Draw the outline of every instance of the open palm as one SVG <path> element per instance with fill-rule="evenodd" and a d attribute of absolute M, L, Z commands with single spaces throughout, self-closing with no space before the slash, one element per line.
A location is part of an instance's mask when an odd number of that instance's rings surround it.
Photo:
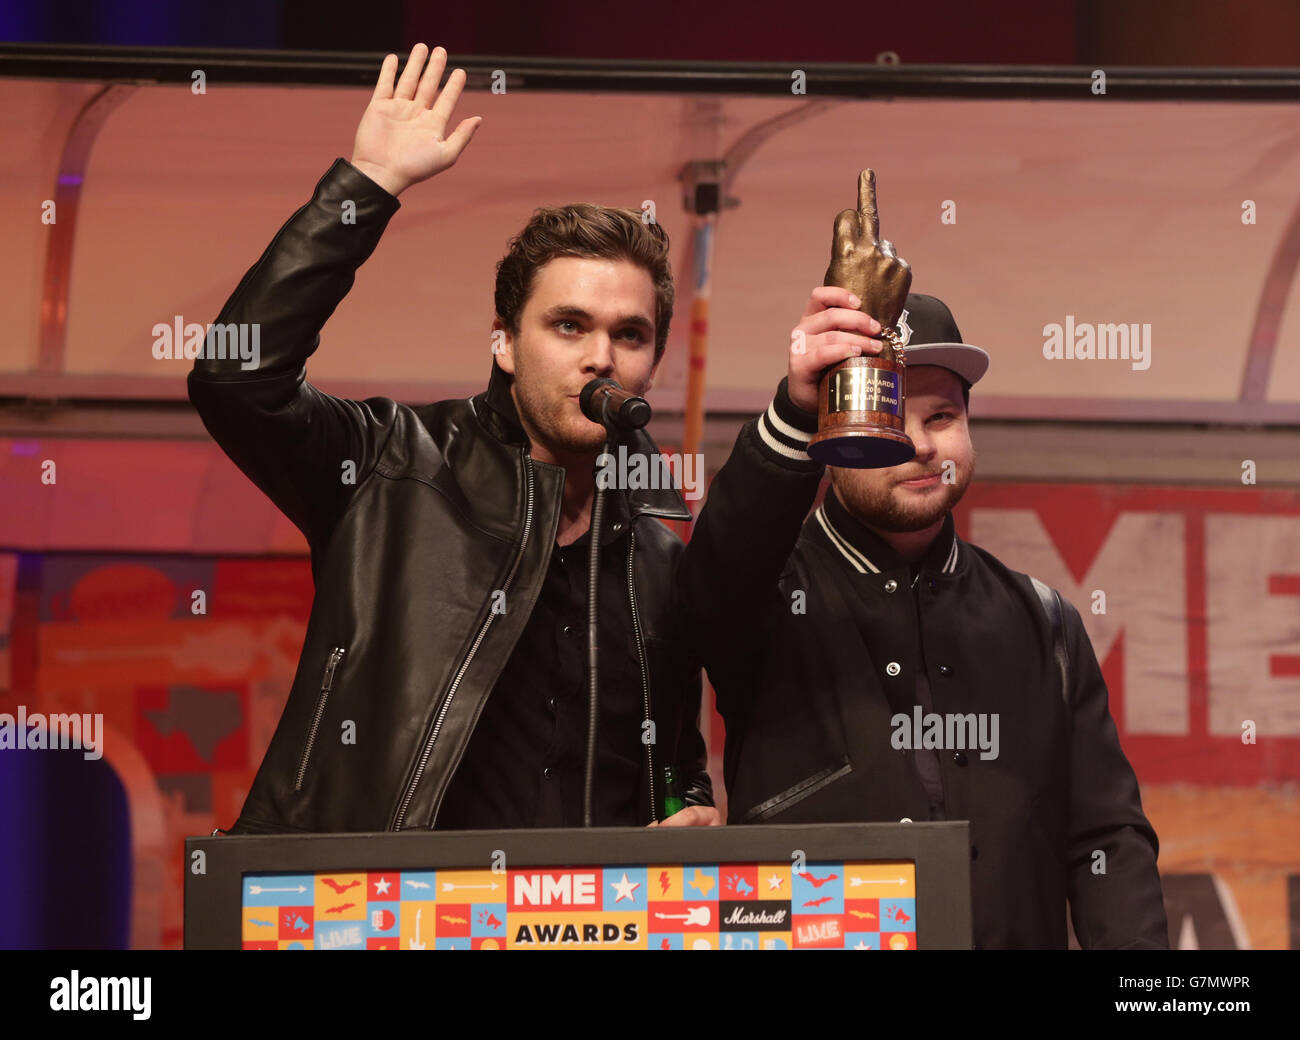
<path fill-rule="evenodd" d="M 425 44 L 416 44 L 400 77 L 395 81 L 399 58 L 393 53 L 384 59 L 373 96 L 357 128 L 352 163 L 395 196 L 411 185 L 429 178 L 454 164 L 482 121 L 482 117 L 463 118 L 449 137 L 445 132 L 466 80 L 464 70 L 454 69 L 441 93 L 438 88 L 448 57 L 443 47 L 436 47 L 430 56 Z"/>

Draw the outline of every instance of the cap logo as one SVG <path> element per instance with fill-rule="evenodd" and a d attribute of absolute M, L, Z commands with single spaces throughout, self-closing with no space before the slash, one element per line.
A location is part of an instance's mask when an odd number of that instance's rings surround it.
<path fill-rule="evenodd" d="M 913 331 L 911 327 L 907 324 L 908 310 L 904 309 L 896 327 L 899 335 L 899 345 L 905 347 L 909 344 Z"/>

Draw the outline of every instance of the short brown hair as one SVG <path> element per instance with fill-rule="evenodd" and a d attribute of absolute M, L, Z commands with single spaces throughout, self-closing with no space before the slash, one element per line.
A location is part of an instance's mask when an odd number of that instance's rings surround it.
<path fill-rule="evenodd" d="M 558 207 L 537 209 L 524 229 L 510 240 L 507 254 L 498 262 L 494 298 L 496 314 L 512 335 L 518 335 L 520 316 L 532 291 L 537 270 L 552 259 L 563 256 L 631 261 L 644 269 L 651 275 L 656 301 L 655 362 L 660 360 L 666 347 L 674 304 L 674 286 L 669 260 L 669 236 L 656 221 L 644 222 L 641 211 L 582 203 Z"/>

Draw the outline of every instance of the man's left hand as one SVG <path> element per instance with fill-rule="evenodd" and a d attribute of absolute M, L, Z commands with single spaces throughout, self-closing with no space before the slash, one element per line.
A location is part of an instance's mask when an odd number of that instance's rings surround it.
<path fill-rule="evenodd" d="M 720 826 L 722 822 L 719 812 L 715 807 L 707 806 L 688 806 L 664 820 L 650 823 L 648 827 L 663 826 Z"/>

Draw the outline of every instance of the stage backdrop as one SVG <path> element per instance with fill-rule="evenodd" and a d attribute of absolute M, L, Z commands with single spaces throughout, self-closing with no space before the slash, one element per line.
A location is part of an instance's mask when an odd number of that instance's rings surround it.
<path fill-rule="evenodd" d="M 1174 942 L 1185 948 L 1282 948 L 1295 944 L 1300 868 L 1300 494 L 1291 492 L 1118 485 L 976 484 L 959 509 L 959 531 L 1009 563 L 1058 587 L 1080 610 L 1104 670 L 1121 739 L 1142 783 L 1143 803 L 1161 839 L 1160 859 Z M 54 839 L 70 819 L 54 788 L 36 783 L 7 787 L 6 816 L 28 821 L 5 869 L 40 881 L 22 916 L 3 907 L 0 918 L 26 922 L 5 943 L 61 945 L 84 933 L 85 922 L 50 916 L 67 894 L 108 868 L 113 852 L 130 857 L 129 897 L 105 884 L 102 900 L 129 899 L 132 945 L 178 947 L 181 941 L 182 839 L 232 824 L 276 723 L 294 672 L 312 593 L 307 558 L 9 552 L 0 556 L 0 711 L 103 713 L 105 721 L 104 759 L 96 764 L 75 755 L 65 766 L 87 787 L 121 783 L 127 806 L 119 821 L 85 839 Z M 706 717 L 716 779 L 720 785 L 721 725 L 710 710 Z M 36 752 L 4 752 L 12 762 L 38 760 Z"/>

